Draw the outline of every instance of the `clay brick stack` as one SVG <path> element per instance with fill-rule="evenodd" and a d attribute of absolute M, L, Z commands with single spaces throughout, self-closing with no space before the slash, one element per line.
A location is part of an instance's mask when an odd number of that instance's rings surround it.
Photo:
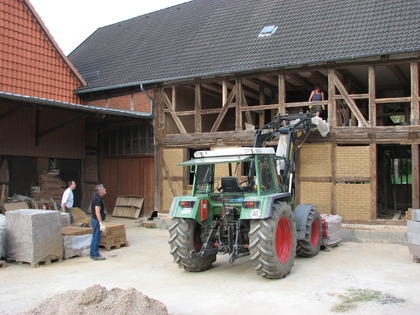
<path fill-rule="evenodd" d="M 333 246 L 338 245 L 341 241 L 342 240 L 340 232 L 341 230 L 341 226 L 342 218 L 338 215 L 321 214 L 322 230 L 322 241 L 321 245 L 326 246 Z"/>
<path fill-rule="evenodd" d="M 7 248 L 6 253 L 7 259 L 13 260 L 19 262 L 26 262 L 35 265 L 41 262 L 50 262 L 53 260 L 61 260 L 63 254 L 61 232 L 60 212 L 56 211 L 43 210 L 21 209 L 23 210 L 8 211 L 6 214 L 6 233 L 7 237 L 6 246 Z"/>
<path fill-rule="evenodd" d="M 37 198 L 52 198 L 56 201 L 61 202 L 62 195 L 67 186 L 65 182 L 60 179 L 57 175 L 47 173 L 43 173 L 39 175 L 38 184 L 40 188 L 40 192 L 32 192 L 30 197 Z"/>
<path fill-rule="evenodd" d="M 109 250 L 112 248 L 119 248 L 122 246 L 128 246 L 128 242 L 126 236 L 125 228 L 124 224 L 109 223 L 105 223 L 106 227 L 106 230 L 102 232 L 102 237 L 101 241 L 99 245 L 103 247 L 107 250 Z"/>

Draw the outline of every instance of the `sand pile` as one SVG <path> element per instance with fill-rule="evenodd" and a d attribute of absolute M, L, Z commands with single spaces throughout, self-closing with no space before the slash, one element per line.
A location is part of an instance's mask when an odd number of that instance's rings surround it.
<path fill-rule="evenodd" d="M 124 290 L 117 288 L 109 290 L 99 285 L 94 285 L 83 291 L 79 290 L 68 291 L 67 293 L 57 295 L 46 300 L 36 307 L 25 314 L 36 314 L 43 315 L 52 314 L 69 315 L 82 314 L 86 315 L 107 314 L 137 314 L 152 315 L 168 314 L 166 306 L 160 301 L 150 298 L 133 288 Z"/>

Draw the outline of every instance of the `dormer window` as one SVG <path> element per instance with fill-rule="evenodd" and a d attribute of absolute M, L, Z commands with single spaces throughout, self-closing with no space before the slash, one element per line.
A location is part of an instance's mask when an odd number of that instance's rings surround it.
<path fill-rule="evenodd" d="M 271 25 L 269 26 L 264 26 L 261 31 L 259 35 L 259 37 L 264 37 L 273 35 L 276 31 L 278 27 L 279 26 Z"/>

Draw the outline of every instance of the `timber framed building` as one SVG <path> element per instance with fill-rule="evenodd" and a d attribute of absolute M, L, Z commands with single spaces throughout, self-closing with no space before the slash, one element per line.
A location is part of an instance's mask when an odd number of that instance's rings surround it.
<path fill-rule="evenodd" d="M 295 198 L 298 203 L 315 203 L 322 213 L 340 214 L 346 222 L 369 222 L 391 218 L 398 212 L 419 206 L 419 65 L 420 39 L 419 35 L 420 7 L 418 1 L 323 1 L 321 7 L 319 1 L 216 1 L 195 0 L 99 29 L 68 57 L 89 83 L 76 93 L 89 103 L 105 105 L 110 95 L 132 87 L 134 93 L 147 89 L 154 105 L 156 209 L 166 213 L 174 196 L 187 193 L 191 185 L 188 171 L 175 165 L 191 157 L 195 150 L 224 146 L 252 146 L 255 129 L 272 120 L 275 114 L 309 109 L 308 97 L 315 85 L 320 85 L 326 93 L 325 101 L 316 104 L 326 106 L 323 116 L 330 124 L 330 133 L 326 138 L 313 134 L 301 146 L 297 156 Z"/>
<path fill-rule="evenodd" d="M 175 165 L 193 156 L 195 150 L 226 146 L 252 146 L 255 129 L 270 121 L 279 113 L 306 111 L 310 105 L 324 105 L 323 117 L 330 124 L 330 133 L 324 138 L 315 133 L 310 135 L 297 151 L 295 193 L 296 203 L 315 203 L 321 212 L 341 215 L 344 222 L 363 222 L 378 223 L 410 208 L 419 208 L 420 119 L 419 115 L 420 3 L 414 0 L 314 1 L 193 0 L 182 4 L 100 28 L 67 57 L 87 84 L 78 87 L 75 93 L 82 103 L 97 108 L 149 114 L 153 121 L 134 118 L 95 125 L 99 178 L 108 188 L 110 204 L 121 194 L 145 194 L 145 216 L 154 209 L 162 213 L 168 212 L 173 196 L 188 193 L 191 184 L 188 170 Z M 309 104 L 308 98 L 315 85 L 322 86 L 326 100 Z"/>

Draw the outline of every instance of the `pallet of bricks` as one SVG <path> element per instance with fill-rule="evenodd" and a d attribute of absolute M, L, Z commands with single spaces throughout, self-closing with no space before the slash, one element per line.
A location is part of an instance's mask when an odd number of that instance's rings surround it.
<path fill-rule="evenodd" d="M 61 230 L 63 242 L 63 257 L 66 259 L 77 256 L 88 256 L 90 247 L 92 240 L 92 228 L 88 227 L 68 226 L 64 226 Z"/>
<path fill-rule="evenodd" d="M 321 246 L 327 251 L 329 251 L 331 247 L 334 247 L 339 245 L 342 239 L 341 236 L 341 225 L 342 219 L 340 215 L 321 214 L 322 232 L 322 237 Z"/>
<path fill-rule="evenodd" d="M 62 245 L 61 230 L 60 213 L 56 211 L 42 210 L 24 209 L 12 211 L 6 212 L 6 259 L 9 261 L 14 261 L 20 264 L 25 263 L 30 264 L 32 268 L 41 265 L 47 265 L 53 262 L 61 262 L 63 252 Z"/>
<path fill-rule="evenodd" d="M 104 248 L 108 251 L 115 248 L 119 248 L 122 246 L 128 246 L 129 244 L 127 240 L 125 228 L 124 224 L 111 223 L 105 222 L 106 229 L 102 233 L 101 241 L 99 245 L 99 246 Z"/>
<path fill-rule="evenodd" d="M 412 256 L 413 254 L 413 261 L 418 262 L 420 262 L 420 209 L 415 209 L 411 210 L 411 216 L 412 220 L 408 220 L 407 223 L 407 239 L 409 251 Z"/>

